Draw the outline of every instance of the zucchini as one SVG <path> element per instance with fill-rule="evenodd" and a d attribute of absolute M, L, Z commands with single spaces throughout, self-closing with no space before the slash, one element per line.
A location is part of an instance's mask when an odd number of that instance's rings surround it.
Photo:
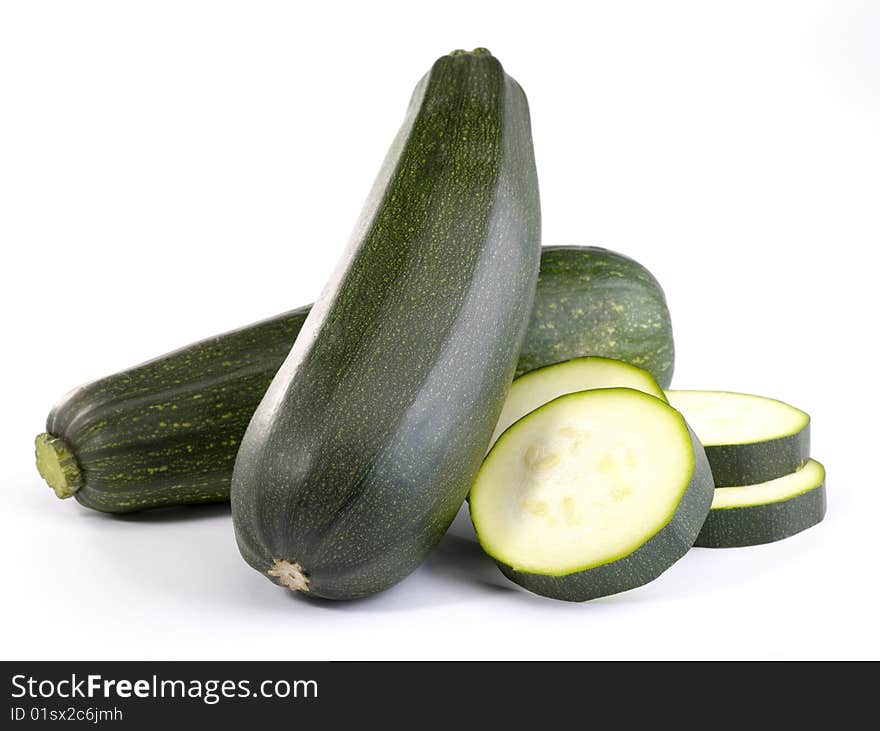
<path fill-rule="evenodd" d="M 230 481 L 237 448 L 252 415 L 306 319 L 307 307 L 194 344 L 83 386 L 68 394 L 49 414 L 45 432 L 36 438 L 37 469 L 60 498 L 74 496 L 82 505 L 105 512 L 122 513 L 163 506 L 228 500 Z"/>
<path fill-rule="evenodd" d="M 527 102 L 521 89 L 492 55 L 481 49 L 442 56 L 416 88 L 404 124 L 389 152 L 342 263 L 310 313 L 303 330 L 256 411 L 242 441 L 233 472 L 231 495 L 234 529 L 241 554 L 252 567 L 279 585 L 315 597 L 350 600 L 386 589 L 412 572 L 441 538 L 463 502 L 487 448 L 513 375 L 529 317 L 540 261 L 540 209 Z"/>
<path fill-rule="evenodd" d="M 624 362 L 600 357 L 583 357 L 536 369 L 514 380 L 512 384 L 491 440 L 493 444 L 504 431 L 521 418 L 538 407 L 564 394 L 597 388 L 626 387 L 641 391 L 666 401 L 664 392 L 648 372 Z"/>
<path fill-rule="evenodd" d="M 652 274 L 638 262 L 621 254 L 599 247 L 577 247 L 558 246 L 545 248 L 530 325 L 520 355 L 516 376 L 542 366 L 586 355 L 596 355 L 623 361 L 647 370 L 664 389 L 670 385 L 674 366 L 674 347 L 671 321 L 664 292 Z"/>
<path fill-rule="evenodd" d="M 576 392 L 562 396 L 534 410 L 505 431 L 488 454 L 470 493 L 469 508 L 479 543 L 510 579 L 532 592 L 561 600 L 583 601 L 635 588 L 656 578 L 689 550 L 700 531 L 712 501 L 713 485 L 710 469 L 701 445 L 680 414 L 658 398 L 626 387 Z"/>
<path fill-rule="evenodd" d="M 289 352 L 310 310 L 308 306 L 205 340 L 77 388 L 53 408 L 46 422 L 47 432 L 37 437 L 37 468 L 60 498 L 72 497 L 86 507 L 115 514 L 165 506 L 228 500 L 233 464 L 240 440 L 266 389 Z M 560 353 L 585 354 L 584 348 L 596 348 L 580 329 L 568 328 L 559 315 L 571 301 L 589 302 L 593 294 L 610 309 L 600 320 L 606 321 L 619 315 L 605 294 L 615 281 L 622 293 L 643 285 L 644 279 L 633 285 L 624 278 L 584 277 L 584 269 L 602 269 L 601 261 L 615 262 L 622 256 L 591 247 L 547 247 L 543 250 L 536 298 L 543 305 L 533 311 L 517 370 L 519 374 L 557 360 Z M 643 356 L 648 358 L 652 341 L 646 340 Z M 671 353 L 671 329 L 667 327 L 669 349 Z M 643 357 L 629 352 L 632 360 Z"/>
<path fill-rule="evenodd" d="M 758 484 L 716 489 L 711 509 L 695 544 L 702 547 L 717 548 L 749 546 L 773 542 L 789 537 L 821 522 L 826 511 L 825 469 L 819 462 L 811 459 L 799 470 L 774 480 Z"/>
<path fill-rule="evenodd" d="M 769 481 L 787 475 L 802 467 L 809 457 L 810 447 L 810 419 L 808 414 L 781 401 L 754 395 L 730 392 L 673 390 L 666 393 L 671 405 L 682 413 L 699 437 L 703 444 L 712 469 L 716 487 L 750 485 Z"/>

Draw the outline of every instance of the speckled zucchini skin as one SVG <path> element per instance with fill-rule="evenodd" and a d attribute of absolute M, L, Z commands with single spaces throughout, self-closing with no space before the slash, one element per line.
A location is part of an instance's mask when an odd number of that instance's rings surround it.
<path fill-rule="evenodd" d="M 826 510 L 826 491 L 824 482 L 815 488 L 787 500 L 759 505 L 711 510 L 695 543 L 696 546 L 710 548 L 725 548 L 751 546 L 769 543 L 787 538 L 815 525 L 823 520 Z"/>
<path fill-rule="evenodd" d="M 538 287 L 529 327 L 520 355 L 516 377 L 536 368 L 586 355 L 602 356 L 619 360 L 641 367 L 652 374 L 662 388 L 667 388 L 671 381 L 674 365 L 674 347 L 671 320 L 663 290 L 649 271 L 632 259 L 604 248 L 555 246 L 544 249 Z"/>
<path fill-rule="evenodd" d="M 519 86 L 487 51 L 441 57 L 417 87 L 403 126 L 391 148 L 340 267 L 316 303 L 294 347 L 269 388 L 243 438 L 233 473 L 231 499 L 239 551 L 251 566 L 274 581 L 316 597 L 347 599 L 372 594 L 395 584 L 416 568 L 444 533 L 463 501 L 484 455 L 513 374 L 532 305 L 540 258 L 540 211 L 527 101 Z M 279 562 L 296 567 L 296 581 L 285 584 L 272 567 Z"/>
<path fill-rule="evenodd" d="M 807 462 L 810 456 L 810 426 L 809 422 L 798 433 L 779 438 L 747 444 L 711 445 L 705 448 L 717 487 L 758 484 L 782 477 L 799 469 Z"/>
<path fill-rule="evenodd" d="M 552 576 L 518 571 L 500 561 L 496 563 L 507 577 L 524 588 L 537 594 L 564 601 L 579 602 L 591 600 L 636 588 L 655 579 L 686 554 L 692 546 L 709 511 L 714 491 L 712 476 L 703 448 L 693 431 L 688 428 L 694 451 L 695 465 L 691 480 L 673 517 L 664 527 L 632 553 L 620 559 L 590 569 L 561 576 Z"/>
<path fill-rule="evenodd" d="M 74 453 L 82 476 L 82 485 L 73 496 L 82 504 L 104 512 L 123 513 L 154 507 L 227 500 L 236 450 L 256 407 L 304 323 L 309 308 L 302 308 L 186 347 L 130 369 L 80 387 L 66 396 L 48 415 L 47 433 L 63 439 Z"/>

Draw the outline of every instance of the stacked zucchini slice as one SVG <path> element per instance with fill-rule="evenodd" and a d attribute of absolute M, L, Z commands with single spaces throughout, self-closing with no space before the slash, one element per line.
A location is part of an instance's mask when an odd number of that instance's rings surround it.
<path fill-rule="evenodd" d="M 825 472 L 823 465 L 810 458 L 810 417 L 804 412 L 780 401 L 748 394 L 708 391 L 668 391 L 666 395 L 670 403 L 684 415 L 702 441 L 715 479 L 716 489 L 710 513 L 696 542 L 698 546 L 718 548 L 756 545 L 784 539 L 820 522 L 826 511 Z"/>
<path fill-rule="evenodd" d="M 469 507 L 479 542 L 507 577 L 530 591 L 557 599 L 582 601 L 629 590 L 657 578 L 693 546 L 728 547 L 768 543 L 793 535 L 821 521 L 825 511 L 824 468 L 809 456 L 809 415 L 780 401 L 744 394 L 704 391 L 662 391 L 650 375 L 635 366 L 604 358 L 585 357 L 538 369 L 514 381 L 493 439 L 493 444 L 470 493 Z"/>

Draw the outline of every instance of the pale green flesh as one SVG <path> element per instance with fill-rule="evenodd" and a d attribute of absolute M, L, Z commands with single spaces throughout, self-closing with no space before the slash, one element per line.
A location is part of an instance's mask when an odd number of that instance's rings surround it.
<path fill-rule="evenodd" d="M 490 556 L 520 571 L 550 575 L 564 575 L 614 561 L 637 550 L 671 520 L 687 488 L 694 469 L 693 447 L 683 418 L 664 402 L 632 389 L 614 388 L 579 392 L 563 396 L 531 412 L 503 434 L 486 459 L 470 494 L 470 512 L 481 544 Z"/>
<path fill-rule="evenodd" d="M 36 466 L 40 474 L 54 491 L 58 498 L 62 499 L 71 497 L 81 486 L 82 476 L 73 453 L 69 446 L 62 440 L 45 433 L 37 436 L 35 440 Z"/>
<path fill-rule="evenodd" d="M 667 399 L 672 406 L 682 413 L 704 446 L 746 444 L 765 441 L 795 434 L 804 428 L 809 422 L 809 415 L 781 401 L 753 395 L 729 392 L 672 390 L 666 392 Z"/>
<path fill-rule="evenodd" d="M 808 492 L 822 485 L 825 479 L 825 471 L 820 462 L 811 459 L 802 468 L 791 474 L 766 482 L 752 485 L 717 488 L 714 493 L 711 509 L 718 510 L 738 508 L 783 502 Z"/>
<path fill-rule="evenodd" d="M 569 393 L 600 388 L 623 387 L 631 388 L 665 400 L 664 392 L 648 372 L 624 362 L 601 357 L 583 357 L 544 367 L 530 372 L 513 381 L 491 441 L 492 445 L 504 431 L 521 418 L 540 406 L 558 397 Z"/>

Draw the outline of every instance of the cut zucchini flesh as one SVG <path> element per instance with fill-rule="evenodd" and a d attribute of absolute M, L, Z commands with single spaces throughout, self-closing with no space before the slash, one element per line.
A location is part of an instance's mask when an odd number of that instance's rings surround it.
<path fill-rule="evenodd" d="M 651 374 L 640 368 L 621 361 L 607 358 L 590 356 L 568 360 L 531 371 L 513 381 L 492 439 L 493 444 L 504 431 L 521 418 L 538 407 L 558 397 L 569 393 L 600 388 L 625 387 L 644 392 L 666 401 L 664 393 Z"/>
<path fill-rule="evenodd" d="M 695 545 L 714 548 L 747 546 L 773 542 L 792 536 L 822 521 L 826 508 L 825 469 L 819 462 L 811 459 L 800 469 L 786 476 L 758 484 L 719 488 L 715 490 L 712 507 Z"/>
<path fill-rule="evenodd" d="M 809 416 L 804 412 L 778 400 L 742 393 L 710 391 L 669 390 L 667 394 L 668 400 L 675 408 L 683 413 L 691 426 L 699 435 L 704 446 L 751 443 L 770 440 L 797 433 L 809 424 Z"/>
<path fill-rule="evenodd" d="M 804 412 L 778 400 L 747 394 L 729 392 L 672 390 L 666 392 L 669 403 L 682 413 L 703 444 L 712 469 L 716 487 L 723 487 L 763 483 L 789 474 L 801 468 L 809 458 L 810 442 L 810 416 Z"/>
<path fill-rule="evenodd" d="M 691 547 L 709 510 L 714 485 L 703 450 L 680 414 L 662 400 L 628 387 L 582 391 L 564 395 L 528 413 L 501 436 L 485 460 L 470 494 L 470 512 L 480 544 L 509 578 L 531 591 L 558 599 L 581 601 L 630 589 L 652 580 L 675 562 Z"/>

